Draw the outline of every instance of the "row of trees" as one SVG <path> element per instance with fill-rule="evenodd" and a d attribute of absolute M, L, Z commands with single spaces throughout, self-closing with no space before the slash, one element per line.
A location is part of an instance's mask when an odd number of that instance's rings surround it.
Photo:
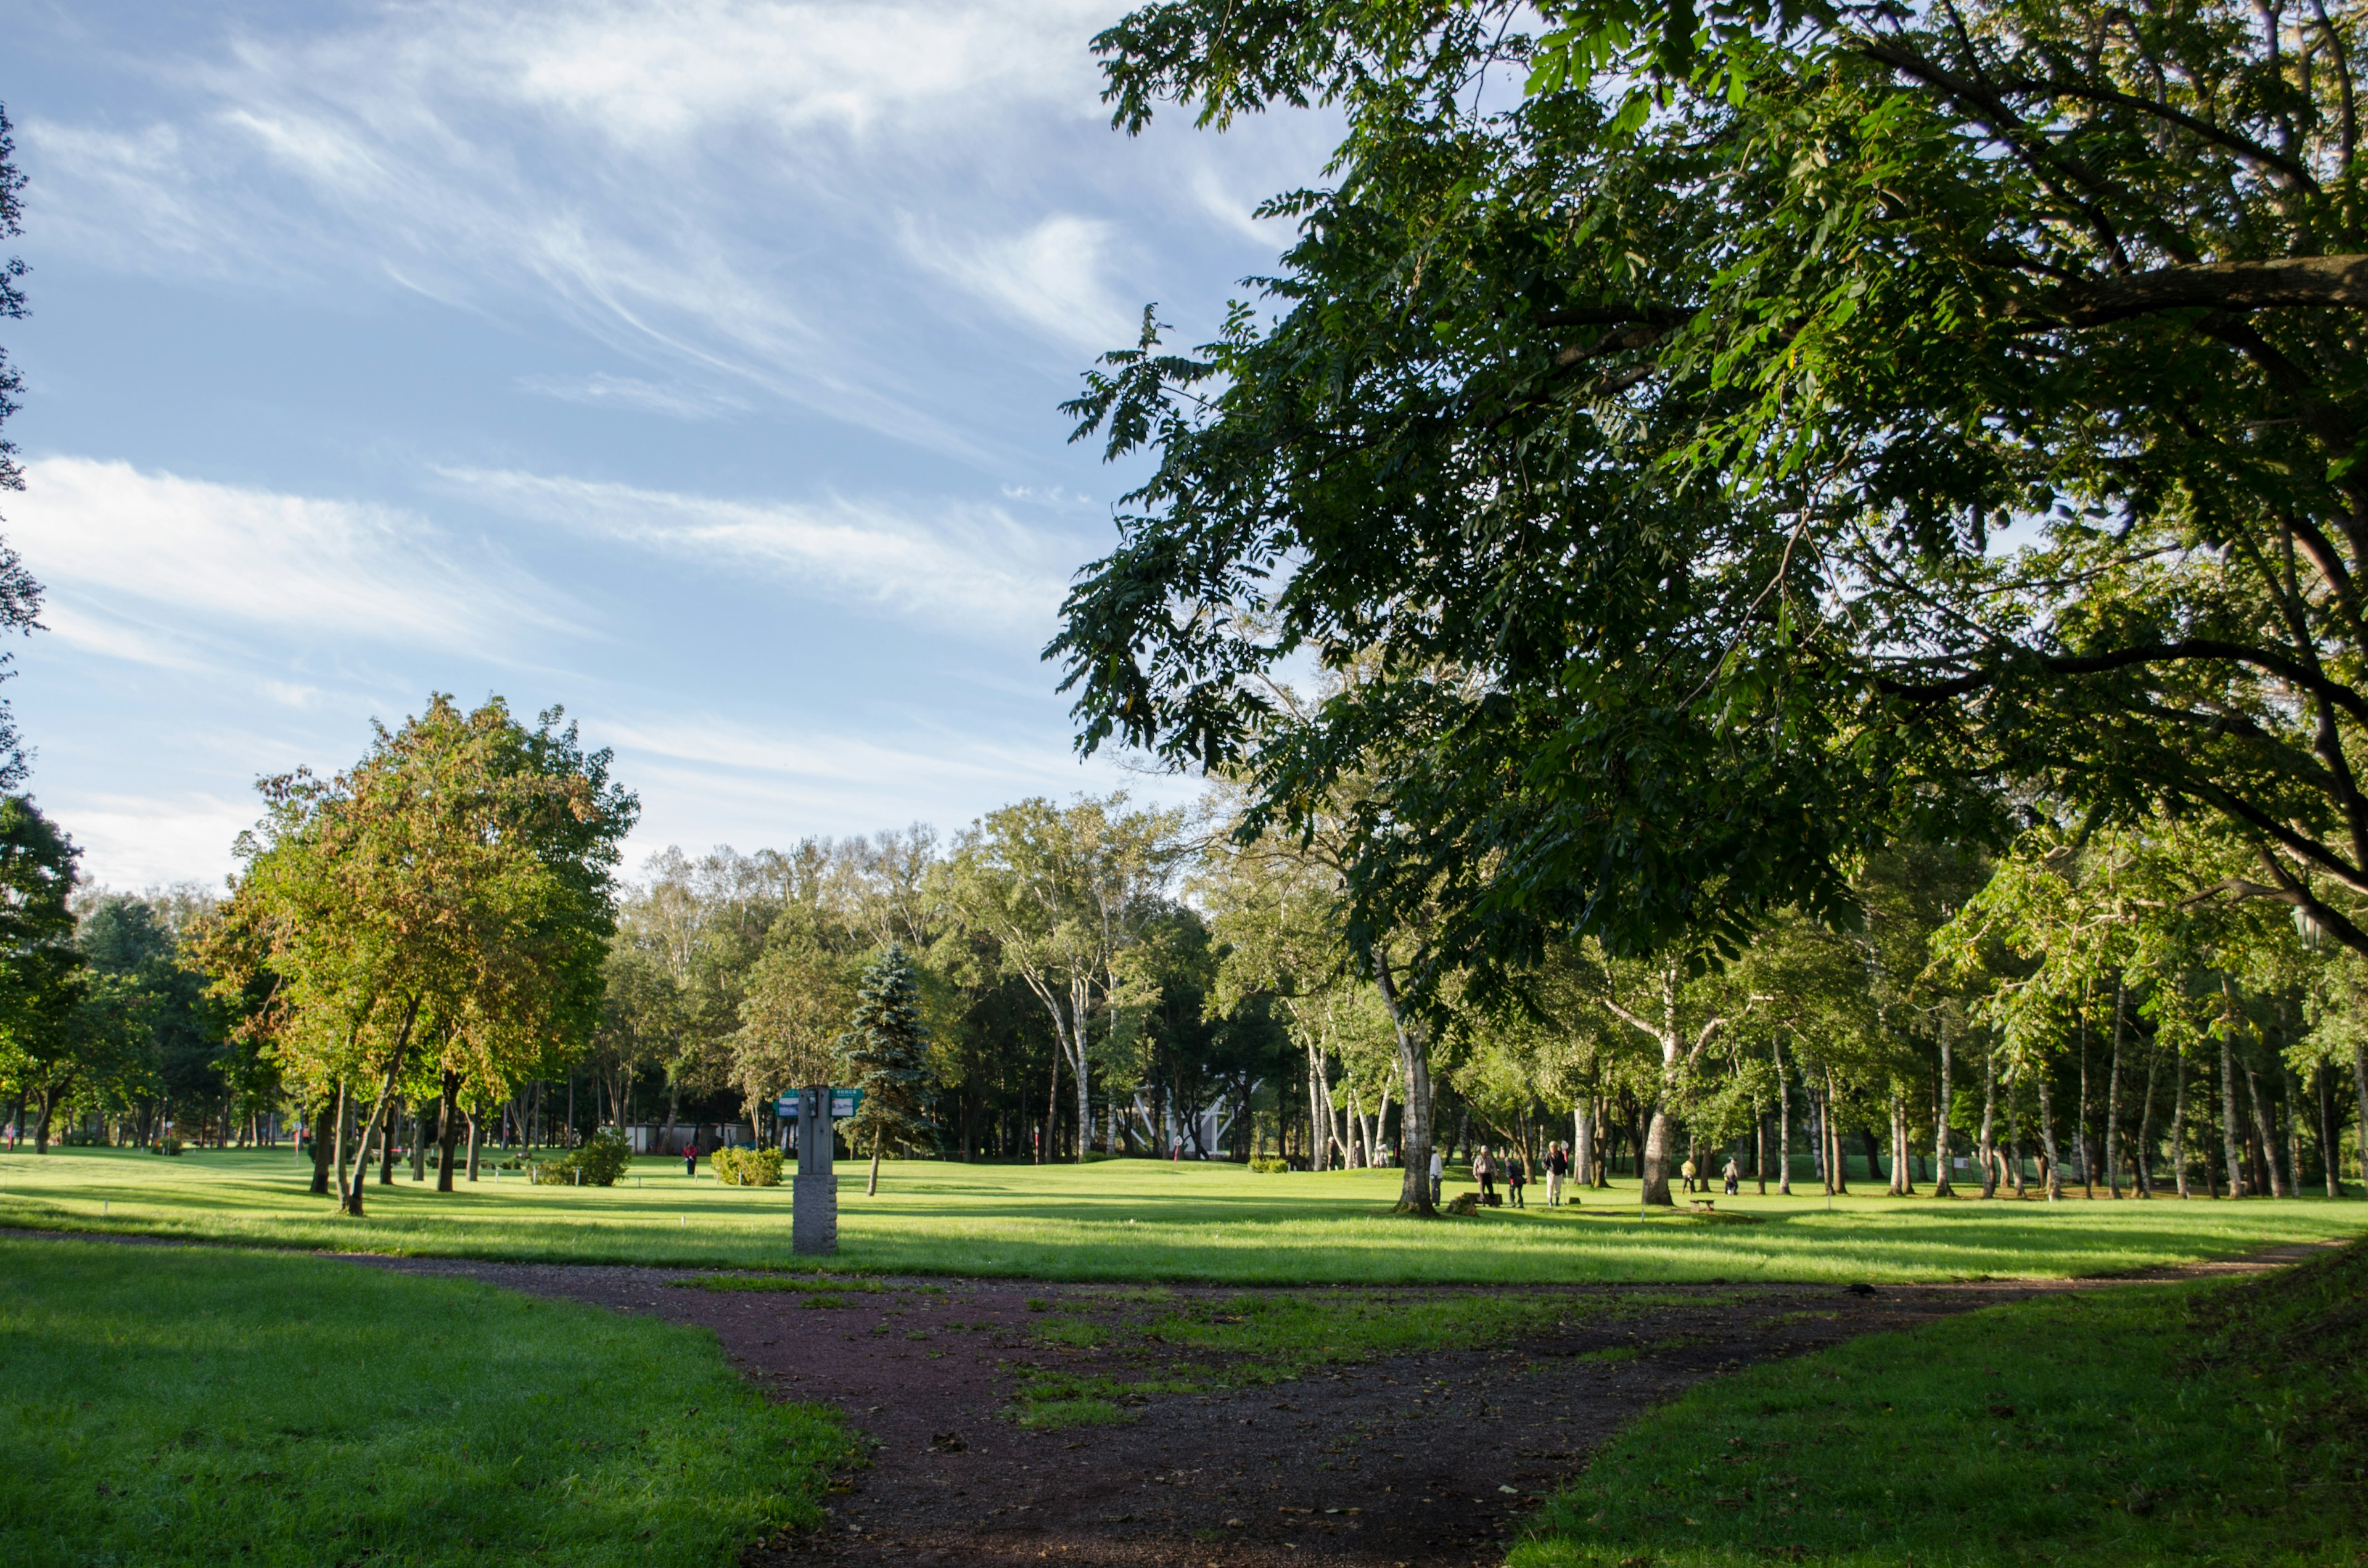
<path fill-rule="evenodd" d="M 2222 887 L 2242 851 L 2190 823 L 2076 834 L 2034 826 L 2004 857 L 1930 842 L 1869 856 L 1850 881 L 1856 921 L 1783 912 L 1713 963 L 1615 952 L 1592 936 L 1497 971 L 1457 971 L 1417 1006 L 1401 982 L 1430 961 L 1421 928 L 1360 950 L 1348 920 L 1349 804 L 1299 835 L 1259 830 L 1242 790 L 1219 788 L 1198 813 L 1133 809 L 1124 798 L 1019 801 L 944 842 L 926 828 L 694 860 L 670 849 L 626 886 L 615 860 L 635 805 L 554 713 L 527 726 L 495 701 L 470 714 L 439 697 L 345 774 L 265 779 L 269 815 L 239 846 L 245 866 L 224 900 L 84 895 L 70 903 L 72 847 L 21 801 L 0 807 L 17 858 L 11 1031 L 0 1079 L 40 1146 L 60 1109 L 101 1115 L 131 1141 L 154 1142 L 169 1119 L 227 1141 L 271 1112 L 313 1127 L 316 1188 L 358 1213 L 370 1159 L 389 1175 L 399 1117 L 448 1189 L 482 1129 L 735 1119 L 769 1140 L 775 1096 L 814 1082 L 864 1083 L 859 1147 L 1024 1160 L 1170 1151 L 1240 1159 L 1271 1152 L 1312 1166 L 1403 1160 L 1436 1126 L 1446 1150 L 1570 1142 L 1586 1181 L 1626 1165 L 1660 1201 L 1679 1158 L 1739 1167 L 1789 1192 L 1801 1165 L 1826 1189 L 1845 1188 L 1853 1159 L 1896 1191 L 2078 1181 L 2113 1192 L 2292 1193 L 2314 1176 L 2333 1195 L 2347 1162 L 2342 1129 L 2365 1130 L 2360 960 L 2314 929 Z"/>

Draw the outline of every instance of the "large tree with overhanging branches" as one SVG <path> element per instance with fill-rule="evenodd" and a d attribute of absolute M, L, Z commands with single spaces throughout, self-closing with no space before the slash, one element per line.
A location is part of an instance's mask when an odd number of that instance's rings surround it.
<path fill-rule="evenodd" d="M 2358 167 L 2361 8 L 2033 0 L 1770 6 L 1650 0 L 1173 0 L 1138 9 L 1095 40 L 1119 125 L 1179 108 L 1212 126 L 1278 105 L 1332 104 L 1347 126 L 1325 186 L 1276 198 L 1300 239 L 1205 349 L 1174 351 L 1150 314 L 1139 347 L 1109 356 L 1074 404 L 1081 430 L 1156 464 L 1121 511 L 1121 543 L 1074 588 L 1058 639 L 1087 747 L 1116 738 L 1247 773 L 1265 817 L 1298 820 L 1333 778 L 1374 768 L 1349 883 L 1356 923 L 1378 932 L 1414 897 L 1447 911 L 1441 964 L 1499 966 L 1580 932 L 1616 953 L 1681 949 L 1708 960 L 1782 905 L 1847 918 L 1851 865 L 1918 814 L 1955 819 L 2022 789 L 2110 822 L 2165 810 L 2225 823 L 2250 857 L 2227 891 L 2282 900 L 2367 953 L 2368 797 L 2358 778 L 2368 725 L 2368 465 L 2361 461 L 2368 261 Z M 1277 711 L 1258 676 L 1307 653 L 1365 671 L 1307 718 Z"/>

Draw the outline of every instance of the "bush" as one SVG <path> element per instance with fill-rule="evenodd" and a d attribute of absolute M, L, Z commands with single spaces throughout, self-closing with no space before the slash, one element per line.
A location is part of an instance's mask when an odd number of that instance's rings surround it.
<path fill-rule="evenodd" d="M 66 1147 L 101 1146 L 105 1141 L 102 1134 L 92 1132 L 83 1129 L 76 1128 L 66 1131 L 58 1141 Z"/>
<path fill-rule="evenodd" d="M 529 1165 L 532 1181 L 538 1185 L 564 1185 L 613 1186 L 633 1157 L 629 1143 L 620 1136 L 605 1130 L 582 1145 L 563 1154 Z"/>
<path fill-rule="evenodd" d="M 167 1135 L 158 1142 L 153 1142 L 149 1145 L 151 1153 L 171 1156 L 179 1156 L 184 1151 L 184 1142 L 175 1135 Z"/>
<path fill-rule="evenodd" d="M 1259 1174 L 1281 1174 L 1291 1169 L 1287 1159 L 1278 1156 L 1253 1157 L 1249 1162 L 1249 1167 L 1252 1172 Z"/>
<path fill-rule="evenodd" d="M 774 1187 L 780 1183 L 784 1157 L 779 1150 L 770 1148 L 742 1148 L 726 1146 L 713 1151 L 712 1166 L 717 1178 L 726 1185 L 751 1187 Z"/>

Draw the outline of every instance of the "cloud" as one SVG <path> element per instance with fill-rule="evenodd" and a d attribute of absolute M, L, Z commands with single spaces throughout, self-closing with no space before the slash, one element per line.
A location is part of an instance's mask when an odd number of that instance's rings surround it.
<path fill-rule="evenodd" d="M 84 881 L 102 886 L 138 888 L 194 879 L 215 884 L 235 866 L 232 846 L 238 834 L 255 824 L 261 813 L 256 804 L 199 792 L 151 796 L 99 793 L 43 799 L 42 804 L 82 850 L 80 871 Z"/>
<path fill-rule="evenodd" d="M 810 592 L 850 597 L 989 637 L 1040 631 L 1048 625 L 1064 590 L 1073 549 L 1026 528 L 1001 508 L 950 500 L 928 507 L 835 496 L 814 503 L 743 501 L 506 471 L 447 470 L 446 476 L 484 505 L 552 526 L 582 530 L 727 572 L 760 571 Z"/>
<path fill-rule="evenodd" d="M 677 384 L 663 385 L 630 377 L 599 372 L 581 377 L 541 375 L 521 378 L 518 384 L 524 391 L 586 406 L 615 408 L 652 413 L 687 421 L 699 421 L 746 411 L 749 405 L 743 399 Z"/>
<path fill-rule="evenodd" d="M 68 642 L 115 656 L 186 666 L 191 656 L 130 623 L 164 621 L 178 630 L 196 619 L 489 652 L 521 626 L 549 629 L 569 625 L 551 594 L 497 555 L 461 548 L 426 520 L 403 509 L 226 485 L 139 471 L 125 463 L 50 456 L 27 464 L 27 491 L 9 509 L 10 539 L 51 592 L 58 631 Z"/>
<path fill-rule="evenodd" d="M 1099 120 L 1095 68 L 1084 43 L 1110 14 L 1099 0 L 980 0 L 927 6 L 854 0 L 673 0 L 664 4 L 431 2 L 375 7 L 275 37 L 232 31 L 221 44 L 150 62 L 164 104 L 150 124 L 70 123 L 34 114 L 22 126 L 44 235 L 133 270 L 280 279 L 309 273 L 326 287 L 364 276 L 496 316 L 558 315 L 610 347 L 740 396 L 758 392 L 943 451 L 976 450 L 928 405 L 945 395 L 939 380 L 912 370 L 929 331 L 901 296 L 917 279 L 894 260 L 900 213 L 985 200 L 1015 177 L 1043 180 L 1047 133 Z M 1059 307 L 1062 257 L 1028 256 L 982 260 L 983 278 L 1026 324 L 1042 324 Z M 912 341 L 882 352 L 882 331 Z"/>
<path fill-rule="evenodd" d="M 1002 238 L 951 243 L 909 225 L 905 247 L 922 265 L 996 308 L 1004 316 L 1055 341 L 1089 352 L 1132 343 L 1136 324 L 1103 278 L 1105 260 L 1115 230 L 1111 223 L 1069 215 L 1055 215 L 1019 233 Z"/>

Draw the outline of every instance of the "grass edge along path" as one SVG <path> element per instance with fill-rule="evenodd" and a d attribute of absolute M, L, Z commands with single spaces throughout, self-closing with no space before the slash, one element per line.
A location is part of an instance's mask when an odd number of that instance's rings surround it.
<path fill-rule="evenodd" d="M 136 1151 L 76 1149 L 0 1156 L 0 1227 L 145 1235 L 242 1245 L 502 1260 L 1127 1282 L 1280 1285 L 1571 1284 L 1595 1281 L 1879 1283 L 2101 1275 L 2243 1255 L 2274 1244 L 2347 1238 L 2368 1229 L 2368 1201 L 2326 1199 L 1990 1201 L 1853 1195 L 1827 1206 L 1814 1197 L 1720 1199 L 1720 1212 L 1758 1216 L 1761 1223 L 1731 1224 L 1666 1211 L 1639 1219 L 1632 1186 L 1588 1194 L 1578 1210 L 1502 1210 L 1424 1222 L 1390 1214 L 1398 1176 L 1390 1170 L 1266 1176 L 1236 1166 L 1133 1160 L 1039 1167 L 891 1161 L 878 1199 L 842 1190 L 839 1253 L 828 1260 L 797 1260 L 789 1250 L 791 1188 L 726 1187 L 705 1175 L 687 1180 L 676 1162 L 640 1161 L 616 1188 L 536 1187 L 511 1177 L 442 1195 L 407 1176 L 367 1187 L 370 1218 L 348 1221 L 303 1190 L 305 1169 L 287 1153 L 194 1152 L 174 1160 Z"/>
<path fill-rule="evenodd" d="M 2055 1560 L 2096 1568 L 2173 1562 L 2304 1567 L 2368 1560 L 2368 1242 L 2236 1283 L 2141 1285 L 2048 1295 L 1744 1370 L 1699 1387 L 1633 1423 L 1532 1520 L 1507 1568 L 1743 1568 L 1790 1561 L 1853 1568 L 2003 1568 Z"/>
<path fill-rule="evenodd" d="M 416 1567 L 507 1561 L 641 1568 L 654 1559 L 722 1568 L 755 1540 L 818 1523 L 827 1476 L 860 1452 L 834 1413 L 769 1402 L 727 1366 L 712 1334 L 455 1278 L 414 1277 L 320 1258 L 217 1249 L 0 1239 L 0 1560 L 49 1564 L 235 1563 L 290 1568 L 374 1561 Z"/>

